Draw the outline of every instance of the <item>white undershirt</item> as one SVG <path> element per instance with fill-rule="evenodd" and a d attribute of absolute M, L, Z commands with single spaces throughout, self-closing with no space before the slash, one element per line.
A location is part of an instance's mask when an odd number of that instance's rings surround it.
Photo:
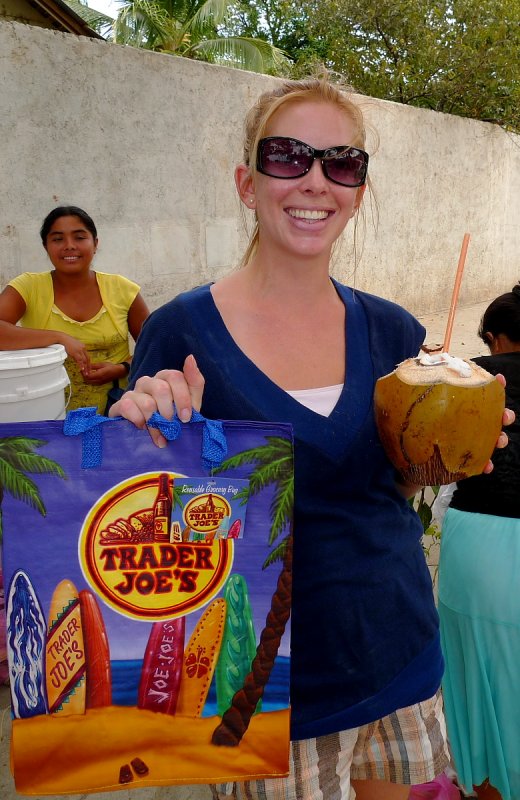
<path fill-rule="evenodd" d="M 309 409 L 323 416 L 328 417 L 336 406 L 343 389 L 343 383 L 331 386 L 310 389 L 294 390 L 287 390 L 287 394 Z"/>

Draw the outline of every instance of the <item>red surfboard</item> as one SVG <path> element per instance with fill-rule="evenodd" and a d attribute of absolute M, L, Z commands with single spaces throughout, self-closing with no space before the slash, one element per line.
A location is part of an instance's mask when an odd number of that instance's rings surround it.
<path fill-rule="evenodd" d="M 241 519 L 236 519 L 232 524 L 229 530 L 227 538 L 231 539 L 235 539 L 239 537 L 240 532 L 241 528 Z"/>
<path fill-rule="evenodd" d="M 152 626 L 144 657 L 138 694 L 138 707 L 157 712 L 175 714 L 179 693 L 183 662 L 185 631 L 185 617 L 180 618 L 156 622 Z"/>
<path fill-rule="evenodd" d="M 104 622 L 99 605 L 95 596 L 90 590 L 80 590 L 79 595 L 86 661 L 86 708 L 110 706 L 112 702 L 111 689 L 112 685 L 109 644 Z"/>

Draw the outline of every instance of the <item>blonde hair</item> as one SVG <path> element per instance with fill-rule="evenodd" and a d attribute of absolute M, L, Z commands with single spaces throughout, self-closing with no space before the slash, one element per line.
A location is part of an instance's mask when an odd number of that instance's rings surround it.
<path fill-rule="evenodd" d="M 315 101 L 333 104 L 348 117 L 354 125 L 355 133 L 352 141 L 348 143 L 364 149 L 366 136 L 363 114 L 360 107 L 351 100 L 345 90 L 329 81 L 328 74 L 325 73 L 318 77 L 299 80 L 288 80 L 273 89 L 263 93 L 246 115 L 243 156 L 244 163 L 249 167 L 253 180 L 257 172 L 256 167 L 257 153 L 259 141 L 265 137 L 270 121 L 279 109 L 293 103 Z M 256 250 L 258 243 L 259 229 L 257 219 L 241 263 L 243 267 L 250 262 Z M 348 93 L 353 93 L 349 86 Z"/>

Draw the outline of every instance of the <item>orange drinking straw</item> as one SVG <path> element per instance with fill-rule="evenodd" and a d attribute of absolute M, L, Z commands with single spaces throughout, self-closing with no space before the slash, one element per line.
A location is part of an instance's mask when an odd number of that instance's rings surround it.
<path fill-rule="evenodd" d="M 450 343 L 455 313 L 462 277 L 469 241 L 470 237 L 470 233 L 465 233 L 464 236 L 459 259 L 455 280 L 452 296 L 446 331 L 442 348 L 442 352 L 448 352 Z"/>

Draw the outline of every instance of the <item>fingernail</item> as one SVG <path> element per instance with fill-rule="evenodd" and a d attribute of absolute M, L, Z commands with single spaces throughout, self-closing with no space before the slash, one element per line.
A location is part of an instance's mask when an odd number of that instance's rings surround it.
<path fill-rule="evenodd" d="M 156 445 L 161 449 L 165 448 L 167 445 L 167 441 L 164 437 L 160 436 L 161 437 L 158 437 L 156 441 Z"/>
<path fill-rule="evenodd" d="M 182 422 L 188 422 L 191 418 L 191 413 L 190 409 L 184 408 L 185 409 L 181 409 L 179 413 L 179 417 Z"/>

